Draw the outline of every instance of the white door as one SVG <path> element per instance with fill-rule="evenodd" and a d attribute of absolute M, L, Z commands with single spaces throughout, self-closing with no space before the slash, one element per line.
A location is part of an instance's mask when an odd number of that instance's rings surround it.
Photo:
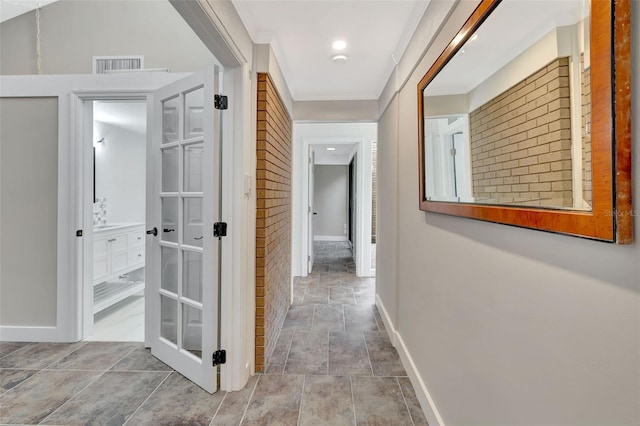
<path fill-rule="evenodd" d="M 212 364 L 212 355 L 219 349 L 219 239 L 213 236 L 214 223 L 219 220 L 220 192 L 220 112 L 214 108 L 214 96 L 218 91 L 218 68 L 206 72 L 197 73 L 155 91 L 153 98 L 153 128 L 150 151 L 150 188 L 147 201 L 149 221 L 147 227 L 148 272 L 147 295 L 150 299 L 150 340 L 152 354 L 210 393 L 217 391 L 216 368 Z"/>
<path fill-rule="evenodd" d="M 313 147 L 309 147 L 308 168 L 308 241 L 308 273 L 311 273 L 313 267 L 315 254 L 314 253 L 314 234 L 313 230 L 314 218 L 316 214 L 314 210 L 314 164 L 315 160 Z"/>

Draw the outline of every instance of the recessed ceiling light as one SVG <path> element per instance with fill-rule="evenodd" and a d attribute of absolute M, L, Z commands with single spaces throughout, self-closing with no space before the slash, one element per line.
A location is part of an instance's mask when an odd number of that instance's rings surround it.
<path fill-rule="evenodd" d="M 348 59 L 349 58 L 345 55 L 336 55 L 332 57 L 332 60 L 336 63 L 343 63 L 347 61 Z"/>
<path fill-rule="evenodd" d="M 342 50 L 346 48 L 347 44 L 344 40 L 337 40 L 333 42 L 332 47 L 336 50 Z"/>
<path fill-rule="evenodd" d="M 329 151 L 334 151 L 337 149 L 334 147 L 327 147 L 326 150 Z"/>

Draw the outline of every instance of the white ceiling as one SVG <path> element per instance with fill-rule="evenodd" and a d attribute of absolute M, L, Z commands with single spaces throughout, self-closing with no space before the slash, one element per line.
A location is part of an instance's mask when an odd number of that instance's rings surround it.
<path fill-rule="evenodd" d="M 94 101 L 94 120 L 120 127 L 138 133 L 146 133 L 147 114 L 146 109 L 146 102 L 142 101 Z"/>
<path fill-rule="evenodd" d="M 460 94 L 468 93 L 553 29 L 557 27 L 574 24 L 580 20 L 584 14 L 584 0 L 504 0 L 495 10 L 477 32 L 478 38 L 474 40 L 469 40 L 450 62 L 446 66 L 446 72 L 440 72 L 428 86 L 426 92 L 430 96 Z"/>
<path fill-rule="evenodd" d="M 30 11 L 39 7 L 43 7 L 57 0 L 0 0 L 0 23 Z"/>
<path fill-rule="evenodd" d="M 326 143 L 322 144 L 311 144 L 314 150 L 315 159 L 314 164 L 319 165 L 348 165 L 356 152 L 358 145 L 357 143 L 349 144 L 331 144 Z M 335 148 L 334 152 L 327 150 L 327 148 Z"/>
<path fill-rule="evenodd" d="M 254 42 L 259 43 L 271 43 L 294 100 L 323 100 L 378 99 L 395 63 L 400 59 L 430 0 L 232 0 Z M 331 43 L 340 38 L 348 43 L 343 52 L 334 51 Z M 331 59 L 338 52 L 348 56 L 347 63 L 335 64 Z"/>

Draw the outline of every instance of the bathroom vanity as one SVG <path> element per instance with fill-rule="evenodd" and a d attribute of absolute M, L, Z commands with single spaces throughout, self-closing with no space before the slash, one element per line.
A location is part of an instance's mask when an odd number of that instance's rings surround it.
<path fill-rule="evenodd" d="M 94 225 L 93 258 L 94 313 L 99 312 L 120 301 L 144 289 L 143 269 L 145 265 L 145 252 L 144 223 L 121 223 L 121 224 Z"/>

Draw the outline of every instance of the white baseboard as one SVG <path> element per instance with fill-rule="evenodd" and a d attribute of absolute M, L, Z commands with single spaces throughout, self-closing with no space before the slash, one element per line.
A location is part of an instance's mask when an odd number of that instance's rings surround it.
<path fill-rule="evenodd" d="M 348 237 L 344 236 L 314 236 L 314 241 L 348 241 Z"/>
<path fill-rule="evenodd" d="M 58 327 L 28 326 L 0 326 L 0 341 L 23 342 L 68 342 L 69 339 L 61 333 Z"/>
<path fill-rule="evenodd" d="M 400 334 L 396 330 L 382 302 L 376 293 L 376 305 L 379 311 L 388 334 L 393 345 L 397 349 L 403 365 L 415 390 L 418 399 L 429 424 L 433 426 L 445 426 L 445 425 L 425 384 L 421 377 L 413 360 Z"/>

